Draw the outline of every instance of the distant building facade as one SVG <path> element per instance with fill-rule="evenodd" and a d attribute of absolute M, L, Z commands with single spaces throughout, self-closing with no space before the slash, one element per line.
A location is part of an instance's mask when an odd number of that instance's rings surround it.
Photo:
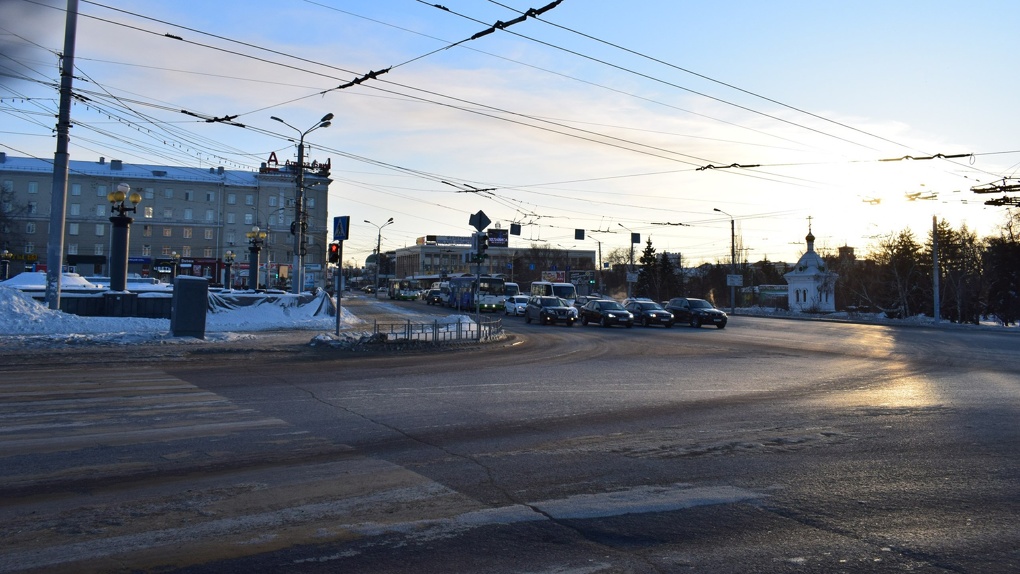
<path fill-rule="evenodd" d="M 53 263 L 66 266 L 83 275 L 108 275 L 112 213 L 107 194 L 123 182 L 142 195 L 130 232 L 128 273 L 154 277 L 165 276 L 175 265 L 177 274 L 207 277 L 215 284 L 224 280 L 224 254 L 230 250 L 237 256 L 231 273 L 235 287 L 248 283 L 249 239 L 245 236 L 255 225 L 267 233 L 260 257 L 259 285 L 283 286 L 293 277 L 294 235 L 297 165 L 278 165 L 273 154 L 257 173 L 250 171 L 128 164 L 120 160 L 70 161 L 66 199 L 63 261 L 46 261 L 51 215 L 52 161 L 34 158 L 12 157 L 0 151 L 0 185 L 4 191 L 3 227 L 0 231 L 0 248 L 12 252 L 11 274 L 27 270 L 43 270 Z M 328 164 L 305 166 L 306 253 L 304 259 L 307 286 L 323 286 L 328 228 L 327 222 Z"/>

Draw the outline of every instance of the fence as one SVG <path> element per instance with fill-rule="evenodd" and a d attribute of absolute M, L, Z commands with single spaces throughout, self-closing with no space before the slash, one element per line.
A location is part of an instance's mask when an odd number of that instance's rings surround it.
<path fill-rule="evenodd" d="M 405 341 L 441 343 L 446 343 L 494 340 L 503 336 L 502 318 L 482 318 L 480 323 L 458 320 L 454 322 L 436 320 L 430 323 L 415 323 L 410 320 L 394 323 L 386 323 L 375 321 L 373 327 L 373 334 L 384 337 L 387 342 L 400 342 Z"/>

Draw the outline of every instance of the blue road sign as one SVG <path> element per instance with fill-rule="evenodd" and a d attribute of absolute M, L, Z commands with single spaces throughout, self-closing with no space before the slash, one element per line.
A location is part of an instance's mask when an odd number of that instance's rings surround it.
<path fill-rule="evenodd" d="M 335 216 L 333 223 L 333 231 L 334 241 L 343 241 L 348 239 L 349 224 L 350 216 Z"/>

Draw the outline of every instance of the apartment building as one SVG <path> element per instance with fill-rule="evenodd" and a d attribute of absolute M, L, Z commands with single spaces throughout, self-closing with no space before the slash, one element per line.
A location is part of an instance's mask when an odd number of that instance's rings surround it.
<path fill-rule="evenodd" d="M 111 235 L 111 205 L 106 196 L 124 182 L 141 195 L 130 231 L 128 273 L 165 278 L 173 273 L 206 277 L 219 284 L 224 278 L 224 258 L 228 250 L 237 256 L 231 274 L 234 286 L 249 285 L 249 240 L 246 234 L 256 226 L 267 233 L 260 254 L 259 285 L 285 288 L 293 274 L 297 165 L 290 162 L 280 166 L 274 155 L 257 171 L 228 170 L 221 167 L 199 168 L 131 164 L 120 160 L 70 161 L 66 199 L 63 259 L 60 264 L 83 275 L 107 275 Z M 0 248 L 11 252 L 11 274 L 27 270 L 45 270 L 51 217 L 52 160 L 10 156 L 0 151 L 0 227 Z M 305 287 L 324 286 L 327 238 L 327 209 L 329 162 L 305 164 L 304 209 L 306 214 Z"/>

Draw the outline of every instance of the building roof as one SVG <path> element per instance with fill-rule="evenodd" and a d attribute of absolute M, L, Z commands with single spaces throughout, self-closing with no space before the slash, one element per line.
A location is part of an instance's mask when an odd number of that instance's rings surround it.
<path fill-rule="evenodd" d="M 100 157 L 100 161 L 89 161 L 73 160 L 69 161 L 69 173 L 95 177 L 122 178 L 136 180 L 168 181 L 204 183 L 243 187 L 257 187 L 259 173 L 252 171 L 222 169 L 217 167 L 201 168 L 139 164 L 133 164 L 117 160 L 108 160 Z M 53 161 L 49 159 L 18 157 L 2 154 L 0 158 L 0 171 L 23 172 L 34 172 L 42 174 L 53 174 Z"/>

